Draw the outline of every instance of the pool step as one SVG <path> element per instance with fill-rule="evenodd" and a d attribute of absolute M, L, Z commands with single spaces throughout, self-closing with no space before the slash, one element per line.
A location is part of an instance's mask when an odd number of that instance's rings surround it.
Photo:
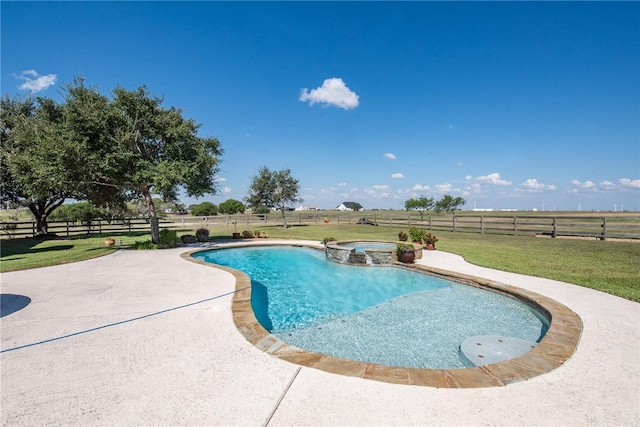
<path fill-rule="evenodd" d="M 460 347 L 461 351 L 470 362 L 476 366 L 480 366 L 515 358 L 526 353 L 536 346 L 536 342 L 526 340 L 518 338 L 492 335 L 482 335 L 468 338 L 464 340 Z"/>

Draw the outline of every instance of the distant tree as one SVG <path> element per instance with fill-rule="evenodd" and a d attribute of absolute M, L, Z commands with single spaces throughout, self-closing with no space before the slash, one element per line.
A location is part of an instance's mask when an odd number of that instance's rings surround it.
<path fill-rule="evenodd" d="M 443 212 L 451 213 L 458 209 L 466 203 L 465 199 L 461 197 L 455 197 L 455 198 L 450 195 L 445 195 L 435 203 L 435 211 L 440 212 L 445 211 Z"/>
<path fill-rule="evenodd" d="M 407 211 L 414 210 L 419 212 L 421 220 L 423 220 L 424 212 L 434 208 L 434 197 L 428 198 L 424 196 L 420 196 L 419 198 L 415 199 L 410 199 L 405 202 L 405 208 Z"/>
<path fill-rule="evenodd" d="M 218 207 L 211 202 L 206 201 L 191 207 L 191 214 L 195 216 L 212 216 L 217 215 L 218 211 Z"/>
<path fill-rule="evenodd" d="M 253 213 L 258 214 L 269 214 L 271 211 L 271 209 L 265 206 L 258 206 L 258 207 L 253 209 Z"/>
<path fill-rule="evenodd" d="M 219 209 L 220 213 L 230 215 L 238 213 L 244 213 L 245 209 L 245 205 L 241 202 L 237 200 L 233 199 L 229 199 L 219 204 Z"/>
<path fill-rule="evenodd" d="M 219 157 L 223 152 L 217 139 L 197 137 L 199 126 L 193 120 L 184 118 L 180 109 L 173 107 L 166 108 L 162 106 L 162 99 L 152 96 L 144 86 L 130 91 L 117 87 L 110 98 L 103 96 L 94 88 L 86 88 L 82 79 L 75 79 L 74 84 L 67 87 L 66 99 L 70 123 L 75 139 L 85 141 L 86 146 L 93 148 L 85 160 L 91 166 L 87 178 L 93 185 L 87 195 L 89 200 L 101 202 L 118 198 L 143 198 L 147 206 L 153 243 L 159 243 L 159 231 L 158 216 L 153 196 L 158 194 L 165 201 L 176 201 L 179 187 L 184 187 L 187 196 L 199 196 L 216 192 L 215 176 L 218 170 Z M 104 197 L 107 189 L 117 189 L 117 193 Z"/>
<path fill-rule="evenodd" d="M 285 211 L 288 204 L 298 203 L 304 201 L 299 196 L 299 181 L 292 177 L 290 169 L 285 169 L 278 171 L 272 171 L 264 165 L 255 176 L 253 176 L 248 195 L 245 199 L 248 205 L 254 209 L 261 207 L 276 208 L 281 211 L 283 222 L 283 227 L 287 227 Z"/>
<path fill-rule="evenodd" d="M 352 209 L 357 212 L 363 209 L 362 205 L 357 202 L 354 202 L 352 205 Z"/>

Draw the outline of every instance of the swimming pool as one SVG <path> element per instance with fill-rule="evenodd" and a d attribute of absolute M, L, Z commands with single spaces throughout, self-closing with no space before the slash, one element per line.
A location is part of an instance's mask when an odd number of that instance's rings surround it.
<path fill-rule="evenodd" d="M 547 319 L 528 306 L 501 295 L 423 274 L 392 267 L 360 268 L 328 262 L 321 250 L 296 247 L 246 247 L 200 252 L 191 255 L 196 259 L 241 270 L 250 275 L 252 288 L 251 305 L 260 324 L 275 337 L 302 349 L 347 359 L 392 366 L 437 369 L 455 369 L 473 366 L 460 352 L 460 344 L 468 337 L 478 335 L 503 335 L 539 342 L 548 327 Z"/>

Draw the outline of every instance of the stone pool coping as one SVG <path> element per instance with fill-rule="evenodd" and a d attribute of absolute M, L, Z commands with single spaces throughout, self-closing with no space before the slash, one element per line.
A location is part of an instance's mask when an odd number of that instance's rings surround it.
<path fill-rule="evenodd" d="M 191 256 L 197 252 L 235 247 L 248 247 L 256 244 L 248 242 L 193 250 L 180 254 L 184 259 L 226 271 L 234 276 L 236 283 L 232 306 L 233 320 L 239 332 L 257 348 L 277 358 L 299 365 L 341 375 L 398 384 L 444 388 L 473 388 L 498 387 L 527 380 L 551 371 L 559 367 L 572 357 L 580 340 L 583 328 L 582 322 L 578 315 L 567 307 L 553 299 L 531 291 L 495 281 L 419 264 L 394 263 L 395 267 L 411 269 L 502 294 L 511 297 L 529 305 L 547 315 L 550 320 L 549 329 L 541 341 L 530 351 L 519 357 L 493 364 L 461 369 L 430 369 L 395 367 L 345 359 L 301 349 L 280 340 L 272 335 L 258 323 L 251 307 L 251 282 L 248 275 L 238 270 L 201 261 Z M 260 242 L 261 246 L 301 246 L 323 250 L 323 245 L 270 242 Z"/>

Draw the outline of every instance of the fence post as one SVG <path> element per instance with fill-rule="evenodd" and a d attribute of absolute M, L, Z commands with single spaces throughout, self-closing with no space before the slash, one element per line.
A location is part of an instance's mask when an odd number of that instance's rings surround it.
<path fill-rule="evenodd" d="M 69 237 L 69 221 L 66 221 L 66 236 Z"/>
<path fill-rule="evenodd" d="M 429 229 L 429 231 L 432 231 L 432 218 L 430 214 L 428 217 Z"/>
<path fill-rule="evenodd" d="M 484 226 L 483 217 L 481 214 L 480 218 L 480 222 L 481 234 L 484 234 Z"/>
<path fill-rule="evenodd" d="M 606 230 L 607 218 L 605 217 L 603 217 L 602 228 L 602 239 L 603 241 L 606 240 L 606 234 L 607 234 Z"/>
<path fill-rule="evenodd" d="M 513 219 L 513 225 L 514 235 L 518 236 L 517 235 L 517 216 L 514 216 Z"/>
<path fill-rule="evenodd" d="M 456 230 L 456 218 L 455 214 L 452 214 L 452 224 L 453 232 L 457 231 Z"/>
<path fill-rule="evenodd" d="M 32 222 L 32 237 L 35 237 L 36 235 L 36 223 L 34 222 Z"/>
<path fill-rule="evenodd" d="M 553 227 L 552 232 L 552 238 L 556 238 L 557 236 L 557 229 L 556 216 L 552 217 L 552 225 Z"/>

